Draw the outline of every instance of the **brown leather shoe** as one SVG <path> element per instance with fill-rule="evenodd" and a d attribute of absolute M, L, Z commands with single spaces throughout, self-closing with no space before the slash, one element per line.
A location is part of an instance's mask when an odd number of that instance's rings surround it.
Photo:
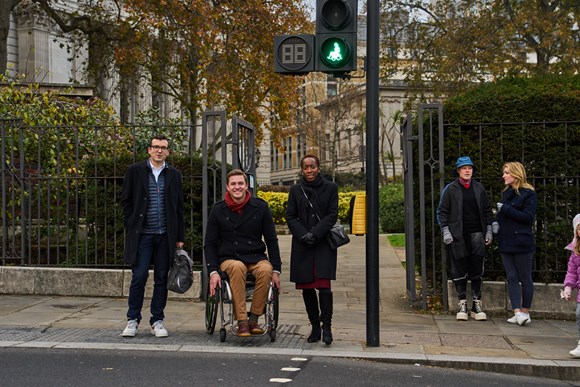
<path fill-rule="evenodd" d="M 257 322 L 249 321 L 249 328 L 251 332 L 251 334 L 259 335 L 264 334 L 264 331 Z"/>
<path fill-rule="evenodd" d="M 251 333 L 250 328 L 248 322 L 239 322 L 238 324 L 237 335 L 242 337 L 246 337 L 251 336 Z"/>

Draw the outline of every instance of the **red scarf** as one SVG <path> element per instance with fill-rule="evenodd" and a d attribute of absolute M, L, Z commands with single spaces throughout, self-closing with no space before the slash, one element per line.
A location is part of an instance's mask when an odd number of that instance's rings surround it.
<path fill-rule="evenodd" d="M 229 192 L 226 191 L 225 198 L 225 202 L 228 207 L 229 208 L 234 212 L 241 214 L 244 208 L 249 201 L 251 197 L 250 191 L 246 191 L 244 200 L 242 202 L 238 203 L 234 202 Z"/>
<path fill-rule="evenodd" d="M 471 183 L 471 179 L 467 180 L 465 180 L 461 178 L 459 178 L 459 180 L 460 184 L 464 186 L 464 188 L 469 189 Z"/>

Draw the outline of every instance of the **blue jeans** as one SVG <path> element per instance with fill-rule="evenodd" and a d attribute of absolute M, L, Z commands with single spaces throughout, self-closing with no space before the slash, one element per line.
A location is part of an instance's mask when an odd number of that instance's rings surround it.
<path fill-rule="evenodd" d="M 515 253 L 501 253 L 502 262 L 506 273 L 508 286 L 508 294 L 511 303 L 512 309 L 528 309 L 531 307 L 534 291 L 534 287 L 532 277 L 533 252 L 517 254 Z"/>
<path fill-rule="evenodd" d="M 132 265 L 132 278 L 129 293 L 128 304 L 129 306 L 127 314 L 128 319 L 136 319 L 140 322 L 142 318 L 141 312 L 144 300 L 145 287 L 147 282 L 150 265 L 154 264 L 154 288 L 150 308 L 151 313 L 150 324 L 164 319 L 164 309 L 166 305 L 168 293 L 167 286 L 167 280 L 170 262 L 168 241 L 166 234 L 142 234 L 140 237 L 136 264 Z"/>

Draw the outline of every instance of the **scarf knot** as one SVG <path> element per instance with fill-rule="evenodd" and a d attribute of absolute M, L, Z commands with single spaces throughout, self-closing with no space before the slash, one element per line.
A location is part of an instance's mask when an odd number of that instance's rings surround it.
<path fill-rule="evenodd" d="M 243 210 L 249 201 L 250 201 L 251 195 L 249 191 L 246 191 L 244 199 L 242 202 L 238 203 L 234 201 L 229 192 L 226 192 L 225 197 L 225 202 L 228 207 L 232 211 L 238 213 L 236 214 L 241 214 Z"/>
<path fill-rule="evenodd" d="M 459 179 L 460 184 L 464 186 L 464 188 L 469 189 L 469 188 L 471 184 L 471 179 L 467 180 L 460 178 Z"/>

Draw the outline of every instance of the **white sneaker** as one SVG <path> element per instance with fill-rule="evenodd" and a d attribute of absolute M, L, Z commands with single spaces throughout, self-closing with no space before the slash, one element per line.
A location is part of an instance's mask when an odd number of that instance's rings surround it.
<path fill-rule="evenodd" d="M 468 319 L 467 306 L 467 301 L 465 300 L 460 300 L 458 306 L 459 307 L 458 311 L 456 315 L 456 320 L 463 321 L 467 321 Z"/>
<path fill-rule="evenodd" d="M 576 358 L 580 358 L 580 340 L 578 343 L 578 346 L 573 350 L 569 352 L 570 355 Z"/>
<path fill-rule="evenodd" d="M 512 316 L 511 318 L 507 319 L 507 322 L 513 324 L 517 324 L 517 320 L 516 315 Z"/>
<path fill-rule="evenodd" d="M 158 320 L 152 325 L 151 329 L 151 333 L 155 335 L 157 337 L 168 337 L 168 331 L 164 328 L 163 324 L 163 320 Z"/>
<path fill-rule="evenodd" d="M 136 319 L 131 319 L 133 320 L 128 320 L 126 328 L 124 330 L 121 335 L 124 337 L 133 337 L 137 334 L 138 328 L 138 320 Z"/>
<path fill-rule="evenodd" d="M 531 323 L 531 319 L 528 313 L 519 312 L 517 313 L 516 313 L 515 317 L 518 325 L 522 326 Z"/>

